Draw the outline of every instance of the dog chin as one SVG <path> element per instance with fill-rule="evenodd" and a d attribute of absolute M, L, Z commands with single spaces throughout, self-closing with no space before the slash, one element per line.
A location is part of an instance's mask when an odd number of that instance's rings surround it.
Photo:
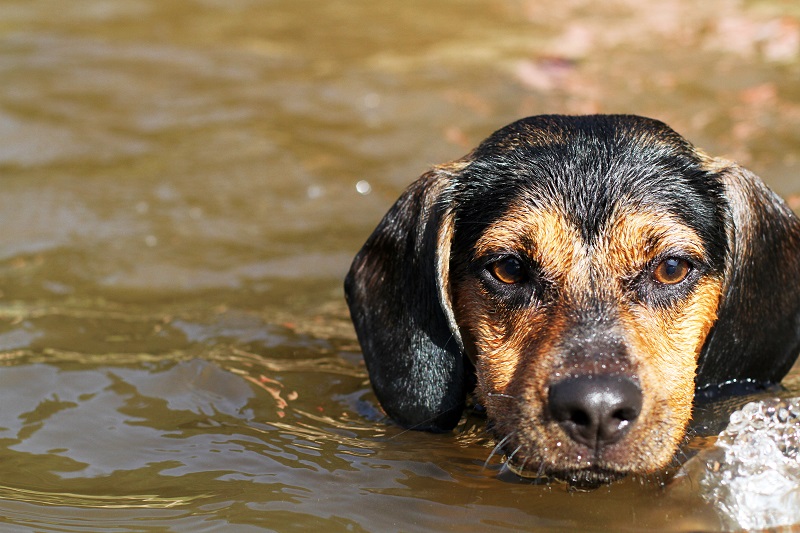
<path fill-rule="evenodd" d="M 594 467 L 571 470 L 527 469 L 523 466 L 517 464 L 513 461 L 508 461 L 505 466 L 512 472 L 518 476 L 529 479 L 539 479 L 546 482 L 556 480 L 566 483 L 570 489 L 579 490 L 592 490 L 622 479 L 629 473 L 598 467 Z"/>

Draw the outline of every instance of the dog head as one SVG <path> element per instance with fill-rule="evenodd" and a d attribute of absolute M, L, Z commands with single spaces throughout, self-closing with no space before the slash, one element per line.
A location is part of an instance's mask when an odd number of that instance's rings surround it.
<path fill-rule="evenodd" d="M 518 121 L 496 132 L 465 158 L 434 168 L 409 187 L 378 226 L 356 258 L 346 281 L 347 298 L 375 392 L 387 413 L 400 424 L 416 429 L 447 430 L 457 423 L 472 385 L 514 469 L 593 483 L 629 473 L 652 473 L 670 462 L 690 420 L 695 390 L 735 381 L 763 385 L 778 382 L 790 368 L 800 347 L 800 221 L 755 175 L 734 164 L 706 156 L 661 122 L 634 116 L 539 116 Z"/>

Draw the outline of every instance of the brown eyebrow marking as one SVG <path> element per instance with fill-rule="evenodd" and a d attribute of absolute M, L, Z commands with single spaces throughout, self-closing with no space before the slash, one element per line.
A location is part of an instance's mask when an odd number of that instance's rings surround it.
<path fill-rule="evenodd" d="M 545 207 L 539 208 L 524 204 L 516 204 L 509 209 L 506 214 L 489 227 L 478 240 L 475 245 L 475 256 L 480 257 L 502 252 L 515 251 L 522 253 L 539 264 L 545 272 L 555 274 L 570 270 L 580 261 L 583 254 L 581 250 L 582 239 L 577 228 L 570 224 L 557 207 Z"/>
<path fill-rule="evenodd" d="M 679 221 L 677 217 L 668 213 L 643 210 L 622 204 L 611 217 L 607 227 L 601 230 L 598 240 L 590 246 L 584 242 L 577 226 L 556 206 L 537 207 L 526 203 L 512 204 L 504 216 L 488 227 L 476 243 L 474 250 L 476 257 L 512 251 L 522 253 L 540 265 L 544 273 L 555 281 L 561 280 L 571 272 L 581 269 L 588 271 L 589 262 L 596 263 L 598 259 L 606 258 L 606 263 L 614 269 L 619 277 L 627 277 L 641 270 L 652 260 L 662 255 L 674 253 L 683 254 L 702 262 L 706 254 L 701 237 L 692 229 Z"/>
<path fill-rule="evenodd" d="M 706 252 L 701 238 L 694 230 L 669 213 L 660 213 L 623 207 L 615 214 L 609 227 L 603 234 L 606 251 L 611 257 L 618 258 L 620 262 L 640 267 L 650 260 L 664 254 L 680 252 L 701 261 L 705 258 Z"/>

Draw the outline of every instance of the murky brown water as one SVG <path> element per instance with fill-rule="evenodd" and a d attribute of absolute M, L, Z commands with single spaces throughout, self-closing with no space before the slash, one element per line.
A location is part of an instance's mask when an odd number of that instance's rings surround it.
<path fill-rule="evenodd" d="M 498 457 L 484 465 L 492 447 L 479 419 L 469 419 L 455 436 L 403 432 L 380 418 L 342 298 L 341 281 L 351 258 L 399 192 L 429 165 L 458 157 L 493 130 L 521 116 L 544 112 L 632 112 L 661 118 L 712 153 L 738 157 L 796 204 L 800 187 L 800 9 L 780 1 L 668 1 L 487 0 L 310 2 L 303 0 L 103 1 L 8 0 L 0 4 L 0 422 L 0 529 L 40 531 L 202 531 L 207 530 L 442 531 L 576 529 L 714 528 L 719 523 L 703 505 L 670 495 L 656 484 L 632 480 L 590 493 L 568 493 L 560 486 L 532 486 L 503 471 Z"/>

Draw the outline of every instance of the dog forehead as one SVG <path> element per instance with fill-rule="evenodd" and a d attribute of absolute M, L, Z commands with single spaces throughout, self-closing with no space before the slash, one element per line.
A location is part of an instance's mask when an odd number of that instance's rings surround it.
<path fill-rule="evenodd" d="M 510 213 L 512 208 L 527 205 L 541 212 L 548 210 L 557 211 L 575 228 L 583 241 L 590 243 L 602 237 L 615 213 L 647 212 L 663 215 L 694 229 L 714 256 L 723 257 L 726 248 L 724 199 L 719 179 L 703 167 L 700 158 L 688 142 L 663 124 L 638 117 L 599 116 L 595 117 L 546 117 L 547 128 L 538 127 L 540 120 L 527 119 L 511 125 L 494 134 L 475 151 L 472 159 L 451 188 L 451 204 L 456 214 L 456 237 L 474 245 L 488 227 Z"/>
<path fill-rule="evenodd" d="M 654 257 L 679 250 L 683 253 L 705 260 L 707 251 L 702 239 L 694 229 L 672 214 L 647 209 L 633 203 L 619 203 L 602 230 L 602 236 L 590 242 L 584 239 L 577 224 L 556 205 L 536 206 L 529 203 L 519 202 L 512 205 L 505 214 L 489 225 L 477 239 L 472 249 L 475 256 L 480 257 L 506 253 L 512 251 L 528 255 L 548 272 L 555 272 L 576 269 L 588 271 L 594 262 L 599 262 L 603 268 L 613 265 L 623 271 L 627 268 L 640 268 Z"/>

